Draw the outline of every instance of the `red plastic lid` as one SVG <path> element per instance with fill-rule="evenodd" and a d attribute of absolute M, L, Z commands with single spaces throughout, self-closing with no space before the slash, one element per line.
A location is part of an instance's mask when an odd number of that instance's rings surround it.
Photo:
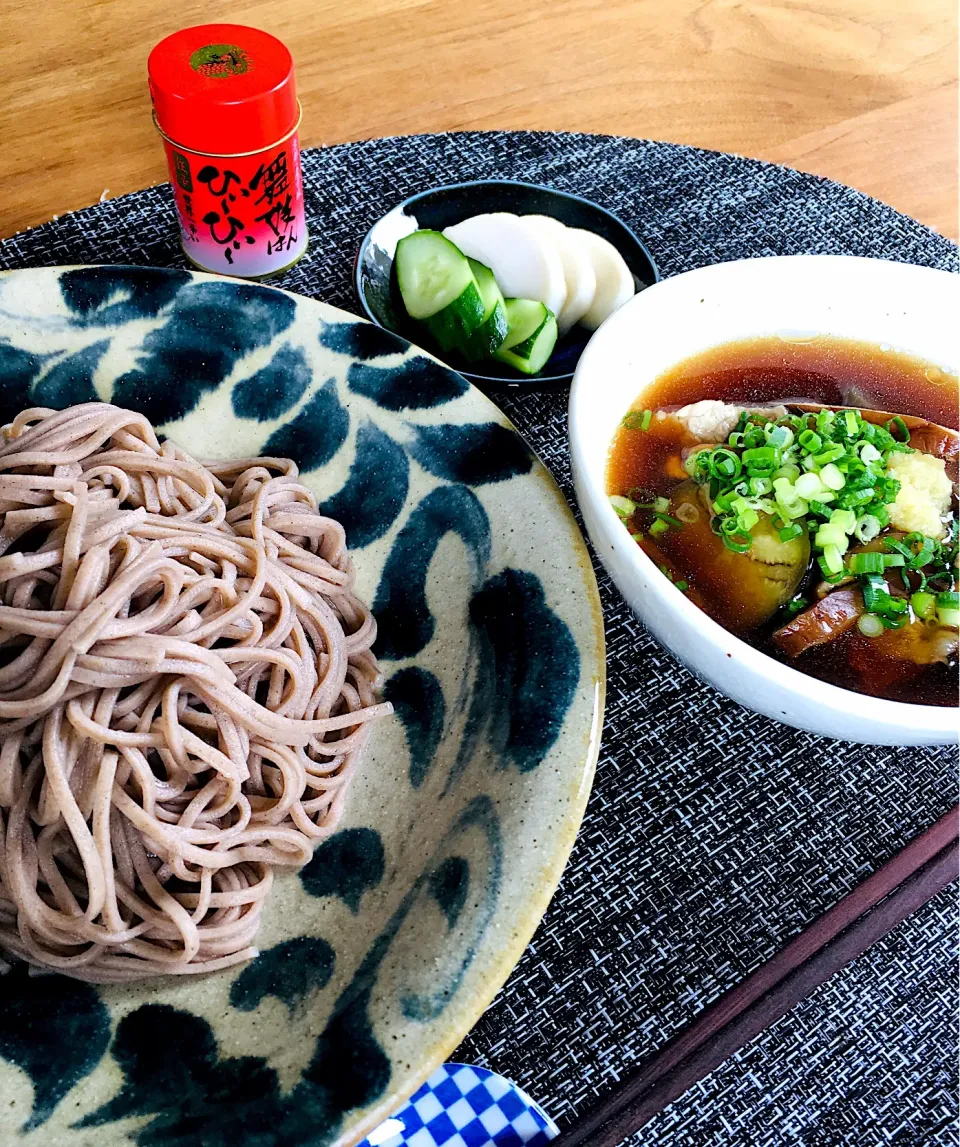
<path fill-rule="evenodd" d="M 183 29 L 162 40 L 151 52 L 148 61 L 149 86 L 158 123 L 165 136 L 189 150 L 224 155 L 256 151 L 275 143 L 294 129 L 298 115 L 293 59 L 289 50 L 279 39 L 259 29 L 233 24 L 206 24 Z"/>

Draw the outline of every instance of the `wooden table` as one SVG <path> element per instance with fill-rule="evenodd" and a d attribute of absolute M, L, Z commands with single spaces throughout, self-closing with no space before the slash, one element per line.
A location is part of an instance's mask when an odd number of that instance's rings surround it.
<path fill-rule="evenodd" d="M 304 114 L 302 144 L 308 146 L 390 134 L 480 128 L 556 128 L 666 139 L 774 160 L 852 184 L 952 236 L 957 237 L 957 14 L 955 0 L 538 0 L 255 0 L 215 12 L 200 0 L 48 0 L 40 4 L 0 0 L 0 237 L 70 210 L 166 179 L 161 145 L 152 128 L 145 73 L 147 53 L 160 38 L 182 26 L 221 18 L 258 25 L 285 39 L 295 55 Z"/>

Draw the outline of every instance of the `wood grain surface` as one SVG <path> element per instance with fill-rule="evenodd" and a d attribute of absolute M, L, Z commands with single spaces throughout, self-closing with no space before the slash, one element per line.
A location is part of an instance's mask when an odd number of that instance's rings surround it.
<path fill-rule="evenodd" d="M 151 46 L 178 27 L 217 19 L 260 26 L 286 40 L 295 56 L 304 115 L 301 142 L 307 146 L 392 134 L 479 128 L 550 128 L 632 135 L 699 145 L 781 162 L 852 184 L 955 238 L 957 233 L 957 4 L 952 0 L 532 0 L 256 0 L 212 9 L 200 0 L 44 0 L 0 0 L 0 237 L 76 208 L 166 179 L 162 149 L 151 123 L 144 65 Z"/>

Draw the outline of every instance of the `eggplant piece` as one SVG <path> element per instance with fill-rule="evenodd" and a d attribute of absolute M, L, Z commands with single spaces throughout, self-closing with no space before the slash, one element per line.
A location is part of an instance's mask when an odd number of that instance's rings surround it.
<path fill-rule="evenodd" d="M 787 542 L 782 542 L 768 515 L 762 515 L 752 532 L 753 543 L 748 551 L 741 554 L 728 549 L 710 527 L 711 514 L 700 487 L 691 479 L 676 486 L 672 494 L 668 513 L 684 523 L 681 529 L 672 528 L 657 539 L 659 547 L 667 557 L 710 602 L 710 613 L 723 625 L 735 632 L 750 631 L 764 624 L 793 597 L 806 572 L 810 558 L 810 541 L 806 534 Z"/>
<path fill-rule="evenodd" d="M 772 641 L 780 651 L 793 658 L 834 640 L 851 630 L 865 611 L 860 589 L 844 588 L 833 591 L 772 634 Z M 872 661 L 889 660 L 920 666 L 951 662 L 958 653 L 958 631 L 946 627 L 915 621 L 899 629 L 888 630 L 876 637 L 869 638 L 868 648 Z"/>
<path fill-rule="evenodd" d="M 831 642 L 854 627 L 865 609 L 861 591 L 854 588 L 844 588 L 833 591 L 799 614 L 788 623 L 773 633 L 772 640 L 779 650 L 789 656 L 795 658 L 813 648 Z"/>
<path fill-rule="evenodd" d="M 919 622 L 914 622 L 900 629 L 887 631 L 872 640 L 871 647 L 881 656 L 922 666 L 940 663 L 948 664 L 956 657 L 958 649 L 958 631 L 947 627 Z"/>

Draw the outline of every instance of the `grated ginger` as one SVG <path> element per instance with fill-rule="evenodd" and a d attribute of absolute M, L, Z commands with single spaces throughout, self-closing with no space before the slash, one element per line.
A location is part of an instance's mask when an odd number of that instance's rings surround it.
<path fill-rule="evenodd" d="M 889 506 L 890 523 L 893 528 L 907 532 L 918 531 L 935 540 L 943 538 L 946 532 L 942 517 L 949 511 L 952 488 L 952 483 L 946 474 L 945 461 L 932 455 L 918 452 L 913 454 L 895 453 L 888 459 L 887 468 L 888 474 L 901 482 L 901 488 L 894 503 Z"/>

